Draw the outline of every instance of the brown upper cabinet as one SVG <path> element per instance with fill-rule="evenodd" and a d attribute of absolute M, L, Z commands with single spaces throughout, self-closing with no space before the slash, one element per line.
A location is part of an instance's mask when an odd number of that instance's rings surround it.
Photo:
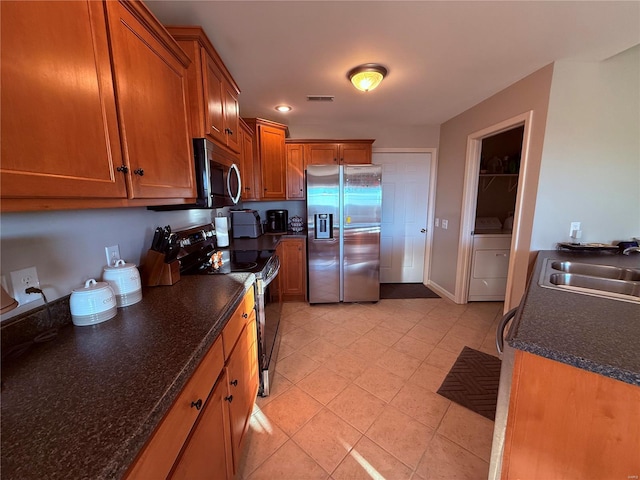
<path fill-rule="evenodd" d="M 240 90 L 218 54 L 201 27 L 197 26 L 169 26 L 167 29 L 186 53 L 192 62 L 188 70 L 190 117 L 193 137 L 201 138 L 207 138 L 228 149 L 235 153 L 240 153 L 241 146 L 238 97 Z"/>
<path fill-rule="evenodd" d="M 254 166 L 260 166 L 255 171 L 260 173 L 261 188 L 260 195 L 255 199 L 266 200 L 286 200 L 286 161 L 285 140 L 288 126 L 260 118 L 246 118 L 244 119 L 254 135 L 253 149 L 254 159 Z"/>
<path fill-rule="evenodd" d="M 338 165 L 351 164 L 370 164 L 372 156 L 372 144 L 375 140 L 292 140 L 291 143 L 304 144 L 305 152 L 305 165 L 322 164 L 334 164 Z"/>
<path fill-rule="evenodd" d="M 188 126 L 186 87 L 186 69 L 190 60 L 141 2 L 83 2 L 0 2 L 2 41 L 1 71 L 2 161 L 0 172 L 3 211 L 16 211 L 184 203 L 195 197 L 191 136 Z"/>
<path fill-rule="evenodd" d="M 286 149 L 287 165 L 286 169 L 287 197 L 288 200 L 300 200 L 306 198 L 304 187 L 304 172 L 305 168 L 304 157 L 304 147 L 302 144 L 286 143 Z"/>
<path fill-rule="evenodd" d="M 259 200 L 260 186 L 259 164 L 256 165 L 256 161 L 253 150 L 253 132 L 243 119 L 240 119 L 241 150 L 240 155 L 240 168 L 242 187 L 242 200 Z"/>

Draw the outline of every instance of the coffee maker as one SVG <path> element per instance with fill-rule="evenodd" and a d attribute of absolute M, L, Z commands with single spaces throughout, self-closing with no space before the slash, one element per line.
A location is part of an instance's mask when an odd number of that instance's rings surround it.
<path fill-rule="evenodd" d="M 266 231 L 269 233 L 286 233 L 288 229 L 288 210 L 267 210 L 266 215 Z"/>

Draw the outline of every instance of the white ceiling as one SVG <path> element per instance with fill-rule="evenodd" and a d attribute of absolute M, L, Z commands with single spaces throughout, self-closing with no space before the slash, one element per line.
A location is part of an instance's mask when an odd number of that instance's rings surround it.
<path fill-rule="evenodd" d="M 241 116 L 266 118 L 292 125 L 319 125 L 360 122 L 401 126 L 437 126 L 542 67 L 557 60 L 600 61 L 640 43 L 640 1 L 533 1 L 407 1 L 145 1 L 150 8 L 165 25 L 201 25 L 241 89 L 240 104 Z M 373 62 L 383 64 L 390 72 L 377 90 L 366 93 L 354 90 L 345 75 L 355 65 Z M 333 103 L 311 103 L 306 101 L 306 95 L 334 95 Z M 292 105 L 293 111 L 285 115 L 275 111 L 274 106 L 281 103 Z"/>

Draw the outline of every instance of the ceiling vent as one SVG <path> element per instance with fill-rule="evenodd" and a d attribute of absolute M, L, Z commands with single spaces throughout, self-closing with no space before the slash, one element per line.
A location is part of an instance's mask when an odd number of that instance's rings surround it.
<path fill-rule="evenodd" d="M 307 100 L 311 102 L 331 102 L 334 100 L 334 96 L 330 95 L 307 95 Z"/>

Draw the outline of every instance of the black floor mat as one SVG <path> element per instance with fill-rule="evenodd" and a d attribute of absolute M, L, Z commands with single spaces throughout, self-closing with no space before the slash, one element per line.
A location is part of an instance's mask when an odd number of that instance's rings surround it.
<path fill-rule="evenodd" d="M 421 298 L 440 298 L 438 295 L 420 283 L 384 283 L 380 285 L 380 299 L 398 299 Z"/>
<path fill-rule="evenodd" d="M 491 420 L 495 420 L 495 412 L 500 374 L 501 360 L 491 355 L 470 348 L 465 346 L 440 387 L 437 393 Z"/>

